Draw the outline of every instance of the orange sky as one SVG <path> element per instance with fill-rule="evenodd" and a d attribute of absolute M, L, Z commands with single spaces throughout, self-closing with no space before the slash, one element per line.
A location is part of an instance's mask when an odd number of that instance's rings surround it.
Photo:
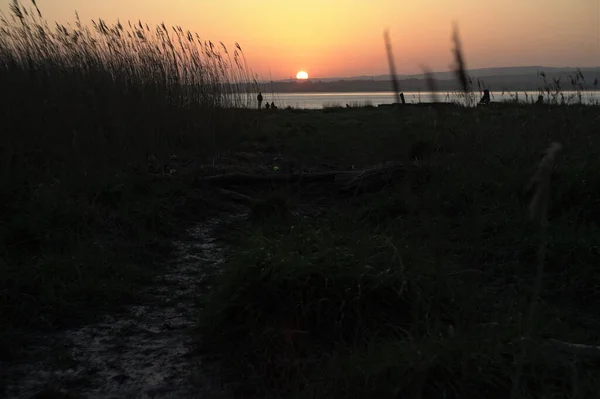
<path fill-rule="evenodd" d="M 73 22 L 74 10 L 78 11 L 83 21 L 101 17 L 106 23 L 139 19 L 150 24 L 162 22 L 198 32 L 201 38 L 231 45 L 237 40 L 242 47 L 251 67 L 260 77 L 277 79 L 293 77 L 298 70 L 306 70 L 312 78 L 382 74 L 388 72 L 383 37 L 383 30 L 389 27 L 394 48 L 398 73 L 419 73 L 421 64 L 425 64 L 435 71 L 447 70 L 452 62 L 450 38 L 453 20 L 459 22 L 468 68 L 535 65 L 554 66 L 600 66 L 600 0 L 295 0 L 36 0 L 47 21 Z M 0 0 L 0 10 L 7 11 L 10 0 Z M 22 0 L 23 4 L 30 5 L 29 0 Z"/>

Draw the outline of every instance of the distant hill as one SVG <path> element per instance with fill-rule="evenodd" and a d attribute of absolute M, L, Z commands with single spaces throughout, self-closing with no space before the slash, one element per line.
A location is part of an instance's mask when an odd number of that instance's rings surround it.
<path fill-rule="evenodd" d="M 555 79 L 559 81 L 563 90 L 575 89 L 572 82 L 579 69 L 572 67 L 558 67 L 528 66 L 526 67 L 508 67 L 473 69 L 468 73 L 472 80 L 474 91 L 480 87 L 489 89 L 493 91 L 519 91 L 543 89 Z M 379 75 L 377 76 L 364 76 L 318 79 L 313 78 L 301 82 L 290 79 L 264 83 L 265 91 L 282 93 L 289 92 L 379 92 L 392 90 L 390 75 Z M 398 75 L 399 84 L 402 91 L 429 91 L 423 73 L 414 75 Z M 445 92 L 460 90 L 453 71 L 446 71 L 434 73 L 437 89 Z M 600 89 L 594 85 L 594 81 L 600 80 L 600 66 L 591 68 L 579 68 L 585 79 L 577 82 L 584 89 Z M 540 72 L 545 73 L 545 79 L 541 76 Z"/>
<path fill-rule="evenodd" d="M 574 67 L 558 67 L 536 66 L 521 66 L 519 67 L 497 67 L 473 69 L 469 70 L 469 75 L 473 78 L 496 76 L 527 75 L 532 75 L 537 76 L 538 71 L 555 74 L 573 74 L 578 68 Z M 340 77 L 324 78 L 313 77 L 311 80 L 324 82 L 358 80 L 391 81 L 390 74 L 385 75 Z M 432 72 L 436 79 L 443 80 L 454 79 L 455 76 L 454 71 L 444 71 L 442 72 Z M 397 79 L 424 79 L 424 74 L 399 74 Z M 587 73 L 600 73 L 600 66 L 598 67 L 593 67 L 579 68 L 584 75 Z M 278 82 L 295 82 L 297 79 L 285 79 Z"/>

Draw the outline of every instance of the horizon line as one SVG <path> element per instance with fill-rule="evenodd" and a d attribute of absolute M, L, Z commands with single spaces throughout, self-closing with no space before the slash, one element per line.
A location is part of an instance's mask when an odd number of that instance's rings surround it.
<path fill-rule="evenodd" d="M 572 70 L 600 69 L 600 65 L 592 66 L 584 66 L 580 67 L 576 66 L 561 66 L 539 65 L 523 65 L 521 66 L 507 66 L 495 67 L 467 68 L 467 71 L 482 71 L 494 69 L 516 69 L 521 68 L 525 69 L 528 68 L 532 69 L 535 68 L 539 69 L 544 68 L 550 69 L 567 70 L 574 69 Z M 347 80 L 349 79 L 362 80 L 354 78 L 363 78 L 361 79 L 379 77 L 392 77 L 388 72 L 383 74 L 364 75 L 353 75 L 324 77 L 313 77 L 309 75 L 309 78 L 304 81 L 328 79 L 326 80 L 333 80 L 337 79 L 342 80 Z M 258 83 L 282 82 L 293 81 L 297 81 L 299 80 L 292 76 L 287 78 L 282 78 L 275 80 L 262 80 Z M 400 77 L 407 76 L 422 76 L 426 75 L 422 72 L 420 73 L 408 73 L 396 74 Z M 440 70 L 431 73 L 434 75 L 437 74 L 445 74 L 454 73 L 454 70 Z M 488 75 L 492 77 L 497 75 Z"/>

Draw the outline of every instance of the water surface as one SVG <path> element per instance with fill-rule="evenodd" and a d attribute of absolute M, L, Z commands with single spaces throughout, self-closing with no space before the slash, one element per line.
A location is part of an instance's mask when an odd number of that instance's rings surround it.
<path fill-rule="evenodd" d="M 340 92 L 318 93 L 263 93 L 264 101 L 273 102 L 280 108 L 289 106 L 295 108 L 316 109 L 333 106 L 360 105 L 371 105 L 390 104 L 396 102 L 395 93 L 391 92 Z M 545 100 L 561 103 L 563 101 L 568 104 L 581 103 L 587 104 L 600 102 L 600 91 L 584 91 L 580 92 L 570 91 L 563 91 L 559 94 L 543 92 Z M 541 92 L 535 91 L 523 91 L 519 92 L 490 92 L 492 101 L 498 102 L 507 101 L 534 102 Z M 432 102 L 435 96 L 430 92 L 404 92 L 406 103 Z M 457 93 L 436 93 L 437 101 L 465 103 L 465 94 Z M 481 96 L 480 92 L 474 92 L 470 101 L 478 102 Z"/>

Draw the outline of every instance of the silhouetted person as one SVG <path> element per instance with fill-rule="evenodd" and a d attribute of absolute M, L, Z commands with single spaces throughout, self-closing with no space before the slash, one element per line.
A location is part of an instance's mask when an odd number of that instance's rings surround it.
<path fill-rule="evenodd" d="M 262 101 L 263 101 L 263 97 L 261 92 L 260 91 L 257 97 L 258 103 L 258 109 L 261 109 Z"/>
<path fill-rule="evenodd" d="M 484 92 L 483 96 L 480 101 L 479 104 L 486 105 L 490 103 L 491 101 L 490 93 L 488 89 L 485 89 Z"/>
<path fill-rule="evenodd" d="M 277 109 L 277 107 L 274 102 L 271 102 L 271 109 Z"/>
<path fill-rule="evenodd" d="M 271 107 L 270 106 L 269 102 L 266 102 L 265 106 L 265 110 L 266 108 L 267 110 Z"/>
<path fill-rule="evenodd" d="M 539 95 L 537 100 L 536 103 L 537 104 L 543 104 L 543 95 Z"/>

